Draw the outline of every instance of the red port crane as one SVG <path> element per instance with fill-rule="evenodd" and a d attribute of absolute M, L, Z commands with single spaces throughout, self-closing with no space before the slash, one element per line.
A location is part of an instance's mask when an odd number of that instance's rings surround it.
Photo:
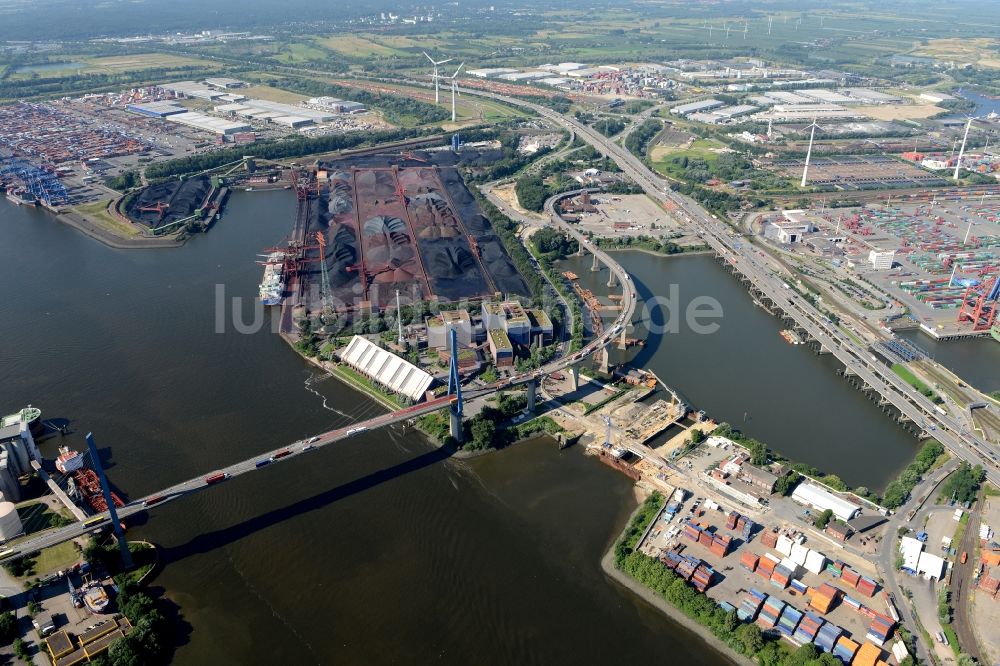
<path fill-rule="evenodd" d="M 1000 291 L 1000 275 L 990 281 L 984 281 L 977 285 L 967 287 L 957 319 L 959 323 L 969 321 L 972 325 L 972 330 L 977 332 L 988 330 L 993 325 L 997 318 L 998 298 Z"/>
<path fill-rule="evenodd" d="M 170 207 L 170 203 L 160 201 L 152 205 L 139 206 L 138 210 L 142 212 L 154 212 L 158 213 L 157 223 L 162 222 L 166 212 Z"/>

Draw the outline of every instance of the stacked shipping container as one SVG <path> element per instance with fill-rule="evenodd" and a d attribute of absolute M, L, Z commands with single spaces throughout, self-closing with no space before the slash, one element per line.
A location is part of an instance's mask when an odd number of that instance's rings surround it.
<path fill-rule="evenodd" d="M 818 632 L 824 623 L 823 619 L 811 612 L 806 612 L 800 622 L 798 627 L 793 636 L 794 640 L 800 643 L 805 643 L 814 642 Z"/>
<path fill-rule="evenodd" d="M 786 603 L 772 596 L 768 596 L 760 610 L 756 623 L 763 629 L 772 629 L 777 623 L 779 618 L 785 607 Z"/>
<path fill-rule="evenodd" d="M 877 615 L 870 626 L 866 635 L 866 639 L 879 646 L 881 646 L 890 638 L 895 627 L 895 623 L 891 618 L 881 615 Z"/>
<path fill-rule="evenodd" d="M 841 635 L 833 649 L 833 654 L 846 664 L 850 664 L 859 647 L 858 643 L 850 639 L 845 636 Z"/>
<path fill-rule="evenodd" d="M 759 611 L 767 596 L 766 594 L 755 589 L 751 588 L 744 596 L 737 611 L 738 618 L 742 621 L 751 621 L 755 620 Z"/>
<path fill-rule="evenodd" d="M 792 637 L 803 615 L 800 611 L 789 605 L 788 604 L 783 611 L 779 619 L 777 626 L 778 631 L 788 638 Z"/>

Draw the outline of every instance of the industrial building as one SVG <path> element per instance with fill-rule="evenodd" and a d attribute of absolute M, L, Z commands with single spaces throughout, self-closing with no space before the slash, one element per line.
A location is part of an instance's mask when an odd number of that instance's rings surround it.
<path fill-rule="evenodd" d="M 325 96 L 308 99 L 304 104 L 310 107 L 322 110 L 329 111 L 341 114 L 350 113 L 360 113 L 365 111 L 366 107 L 361 103 Z"/>
<path fill-rule="evenodd" d="M 761 491 L 765 492 L 769 494 L 773 493 L 778 478 L 775 474 L 756 466 L 746 463 L 741 466 L 738 476 L 739 479 Z"/>
<path fill-rule="evenodd" d="M 895 254 L 894 250 L 881 251 L 872 249 L 869 253 L 868 260 L 873 270 L 880 271 L 890 270 L 893 266 Z"/>
<path fill-rule="evenodd" d="M 712 114 L 720 117 L 725 120 L 730 119 L 756 111 L 757 107 L 750 105 L 735 105 L 713 110 Z"/>
<path fill-rule="evenodd" d="M 795 122 L 806 122 L 823 119 L 846 119 L 863 118 L 865 115 L 836 104 L 809 104 L 777 104 L 768 112 L 759 114 L 760 118 L 764 120 L 770 119 L 778 123 Z"/>
<path fill-rule="evenodd" d="M 587 65 L 582 63 L 568 62 L 556 64 L 548 64 L 539 66 L 538 69 L 558 73 L 564 75 L 577 70 L 585 69 Z"/>
<path fill-rule="evenodd" d="M 513 366 L 514 362 L 513 349 L 511 342 L 507 334 L 503 329 L 497 328 L 492 328 L 487 330 L 487 340 L 491 355 L 495 366 L 499 368 Z"/>
<path fill-rule="evenodd" d="M 316 123 L 327 122 L 335 118 L 337 114 L 326 111 L 264 100 L 254 99 L 246 99 L 241 102 L 216 106 L 214 110 L 218 113 L 228 114 L 251 121 L 269 122 L 286 126 L 295 129 Z"/>
<path fill-rule="evenodd" d="M 235 122 L 195 112 L 183 112 L 185 113 L 172 114 L 165 117 L 166 121 L 223 136 L 252 130 L 251 126 L 245 123 Z"/>
<path fill-rule="evenodd" d="M 247 86 L 247 83 L 243 81 L 231 78 L 221 77 L 215 77 L 211 78 L 206 78 L 205 82 L 207 85 L 222 89 L 227 89 L 242 88 Z"/>
<path fill-rule="evenodd" d="M 186 112 L 188 110 L 173 101 L 156 101 L 158 102 L 136 103 L 128 104 L 125 108 L 129 111 L 155 118 L 162 119 L 170 115 Z"/>
<path fill-rule="evenodd" d="M 520 72 L 516 72 L 501 74 L 496 77 L 501 80 L 516 82 L 523 81 L 527 81 L 547 78 L 551 75 L 547 72 L 539 71 L 532 71 Z"/>
<path fill-rule="evenodd" d="M 764 237 L 776 240 L 781 243 L 788 244 L 800 242 L 805 234 L 813 232 L 815 228 L 812 222 L 805 217 L 805 210 L 788 210 L 782 212 L 783 219 L 772 221 L 764 228 Z"/>
<path fill-rule="evenodd" d="M 811 89 L 809 90 L 795 90 L 795 94 L 809 98 L 823 103 L 834 104 L 847 104 L 858 103 L 859 100 L 835 91 L 822 89 Z"/>
<path fill-rule="evenodd" d="M 686 115 L 699 112 L 707 111 L 711 109 L 719 108 L 725 106 L 724 102 L 714 99 L 701 100 L 703 101 L 693 102 L 677 106 L 670 109 L 671 113 L 677 115 Z"/>
<path fill-rule="evenodd" d="M 406 360 L 380 347 L 366 338 L 355 335 L 340 356 L 342 361 L 371 380 L 415 402 L 422 400 L 434 380 L 432 376 Z"/>
<path fill-rule="evenodd" d="M 847 88 L 842 90 L 843 93 L 864 104 L 891 104 L 900 103 L 903 101 L 900 97 L 875 90 L 867 88 Z"/>
<path fill-rule="evenodd" d="M 804 481 L 797 486 L 793 492 L 791 497 L 794 501 L 820 511 L 831 510 L 836 517 L 847 522 L 861 512 L 861 507 L 831 492 L 812 482 Z"/>
<path fill-rule="evenodd" d="M 552 343 L 554 339 L 554 327 L 552 322 L 548 315 L 545 311 L 538 309 L 529 309 L 527 312 L 530 321 L 532 342 L 540 346 L 544 346 Z"/>
<path fill-rule="evenodd" d="M 40 460 L 40 455 L 33 437 L 33 429 L 40 428 L 40 411 L 29 406 L 17 413 L 0 418 L 0 449 L 9 454 L 18 475 L 28 473 L 30 469 L 30 460 Z"/>
<path fill-rule="evenodd" d="M 899 551 L 903 559 L 902 569 L 909 573 L 922 576 L 926 579 L 940 580 L 945 574 L 946 563 L 941 557 L 925 552 L 923 543 L 915 538 L 903 536 L 900 543 Z"/>
<path fill-rule="evenodd" d="M 456 340 L 459 345 L 468 346 L 473 344 L 475 340 L 475 331 L 468 310 L 462 309 L 458 310 L 443 310 L 437 315 L 426 317 L 425 322 L 427 333 L 427 347 L 442 349 L 449 347 L 449 330 L 454 330 L 456 334 Z"/>
<path fill-rule="evenodd" d="M 482 306 L 483 327 L 488 330 L 498 329 L 505 332 L 510 342 L 525 346 L 530 344 L 531 330 L 531 322 L 526 311 L 522 305 L 516 301 L 506 301 L 501 303 L 488 301 L 483 301 Z"/>
<path fill-rule="evenodd" d="M 217 90 L 209 87 L 203 84 L 192 81 L 182 81 L 168 84 L 163 84 L 159 86 L 161 89 L 174 94 L 179 97 L 184 97 L 208 100 L 213 101 L 221 98 L 223 94 Z"/>
<path fill-rule="evenodd" d="M 517 73 L 519 70 L 511 68 L 484 68 L 482 69 L 475 69 L 466 71 L 469 75 L 481 78 L 495 78 L 501 75 L 515 73 Z"/>

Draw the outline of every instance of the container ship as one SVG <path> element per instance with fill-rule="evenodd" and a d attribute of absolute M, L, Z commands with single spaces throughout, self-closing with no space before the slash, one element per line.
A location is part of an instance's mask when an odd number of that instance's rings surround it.
<path fill-rule="evenodd" d="M 18 187 L 8 187 L 6 190 L 6 198 L 10 201 L 18 205 L 35 206 L 38 204 L 37 198 L 30 192 L 24 188 Z"/>
<path fill-rule="evenodd" d="M 264 275 L 259 287 L 259 295 L 261 303 L 267 306 L 280 305 L 283 299 L 285 284 L 285 277 L 284 264 L 286 256 L 283 252 L 271 252 L 264 263 Z"/>

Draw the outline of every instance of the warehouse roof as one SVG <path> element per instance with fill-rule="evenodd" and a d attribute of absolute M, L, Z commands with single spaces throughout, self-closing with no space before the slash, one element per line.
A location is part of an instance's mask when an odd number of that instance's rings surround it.
<path fill-rule="evenodd" d="M 792 495 L 793 500 L 824 510 L 829 509 L 839 518 L 848 521 L 861 511 L 861 507 L 826 490 L 816 484 L 808 482 L 803 482 L 796 487 Z"/>
<path fill-rule="evenodd" d="M 379 347 L 368 339 L 355 335 L 341 354 L 341 359 L 351 367 L 380 384 L 416 402 L 422 399 L 433 381 L 432 376 L 400 357 Z"/>
<path fill-rule="evenodd" d="M 176 123 L 219 134 L 228 134 L 243 131 L 247 131 L 251 129 L 249 125 L 209 116 L 195 112 L 186 112 L 166 116 L 166 121 Z"/>

